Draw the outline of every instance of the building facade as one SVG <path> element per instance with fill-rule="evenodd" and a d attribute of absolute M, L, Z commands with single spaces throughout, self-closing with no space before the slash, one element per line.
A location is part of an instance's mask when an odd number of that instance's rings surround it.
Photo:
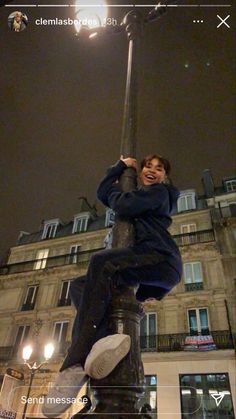
<path fill-rule="evenodd" d="M 210 173 L 207 169 L 203 174 L 204 195 L 198 197 L 194 189 L 182 191 L 170 230 L 180 249 L 183 261 L 183 279 L 162 301 L 149 301 L 144 303 L 145 315 L 140 324 L 140 341 L 146 379 L 146 402 L 151 406 L 153 418 L 167 419 L 235 418 L 236 401 L 235 352 L 236 318 L 236 271 L 235 264 L 236 242 L 236 177 L 224 179 L 220 188 L 215 188 Z M 69 292 L 70 282 L 75 278 L 85 274 L 91 254 L 105 247 L 115 216 L 109 209 L 101 218 L 97 216 L 95 208 L 91 207 L 85 199 L 81 199 L 79 211 L 69 223 L 63 223 L 58 219 L 44 221 L 40 231 L 30 234 L 21 231 L 17 245 L 11 248 L 7 263 L 0 267 L 0 374 L 2 385 L 0 400 L 0 417 L 8 418 L 21 417 L 25 406 L 25 398 L 29 388 L 30 372 L 22 358 L 22 349 L 29 341 L 34 349 L 31 359 L 39 363 L 43 358 L 43 346 L 51 340 L 55 343 L 55 353 L 50 361 L 34 374 L 30 395 L 33 401 L 27 405 L 26 417 L 42 417 L 40 400 L 46 393 L 56 374 L 69 346 L 75 310 L 71 304 Z M 75 405 L 62 416 L 69 417 L 77 411 Z"/>

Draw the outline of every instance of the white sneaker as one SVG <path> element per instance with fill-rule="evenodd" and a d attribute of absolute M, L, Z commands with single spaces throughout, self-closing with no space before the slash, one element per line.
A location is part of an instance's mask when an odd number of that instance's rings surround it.
<path fill-rule="evenodd" d="M 88 379 L 88 378 L 83 369 L 80 365 L 76 365 L 62 371 L 57 374 L 55 382 L 50 389 L 48 395 L 44 399 L 44 403 L 42 407 L 42 414 L 50 418 L 58 416 L 65 412 L 73 403 L 73 402 L 81 388 Z"/>
<path fill-rule="evenodd" d="M 131 339 L 129 335 L 121 334 L 114 334 L 101 339 L 94 344 L 86 360 L 84 368 L 85 372 L 91 377 L 96 379 L 100 379 L 104 378 L 110 374 L 111 372 L 124 357 L 126 356 L 130 349 L 131 343 Z"/>

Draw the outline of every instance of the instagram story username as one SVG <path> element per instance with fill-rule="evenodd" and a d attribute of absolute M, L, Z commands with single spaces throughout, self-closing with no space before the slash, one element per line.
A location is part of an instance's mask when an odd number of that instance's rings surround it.
<path fill-rule="evenodd" d="M 78 25 L 90 27 L 94 27 L 98 26 L 98 21 L 95 19 L 72 19 L 70 18 L 62 19 L 55 17 L 57 18 L 49 19 L 43 18 L 39 18 L 35 20 L 35 24 L 38 26 L 67 26 Z M 103 26 L 114 26 L 118 24 L 117 20 L 113 18 L 105 18 L 103 22 Z"/>

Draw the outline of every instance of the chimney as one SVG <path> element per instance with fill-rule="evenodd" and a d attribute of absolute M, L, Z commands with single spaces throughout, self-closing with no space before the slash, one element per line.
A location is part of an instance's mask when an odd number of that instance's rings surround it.
<path fill-rule="evenodd" d="M 90 212 L 95 218 L 97 214 L 97 212 L 96 207 L 94 206 L 92 207 L 87 200 L 87 198 L 82 196 L 80 197 L 78 197 L 79 203 L 78 208 L 78 212 Z"/>
<path fill-rule="evenodd" d="M 22 238 L 23 237 L 27 235 L 30 235 L 30 233 L 24 231 L 20 231 L 20 232 L 17 239 L 17 244 L 19 244 Z"/>
<path fill-rule="evenodd" d="M 210 169 L 205 169 L 203 172 L 202 176 L 202 180 L 205 196 L 206 194 L 206 198 L 209 198 L 214 196 L 214 185 L 213 180 Z"/>

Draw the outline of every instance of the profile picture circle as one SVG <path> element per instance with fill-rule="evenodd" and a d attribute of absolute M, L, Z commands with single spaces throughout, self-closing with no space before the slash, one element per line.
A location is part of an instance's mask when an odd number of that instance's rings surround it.
<path fill-rule="evenodd" d="M 20 32 L 26 29 L 28 22 L 28 18 L 25 14 L 20 11 L 13 11 L 8 17 L 8 25 L 10 29 L 14 32 Z"/>

